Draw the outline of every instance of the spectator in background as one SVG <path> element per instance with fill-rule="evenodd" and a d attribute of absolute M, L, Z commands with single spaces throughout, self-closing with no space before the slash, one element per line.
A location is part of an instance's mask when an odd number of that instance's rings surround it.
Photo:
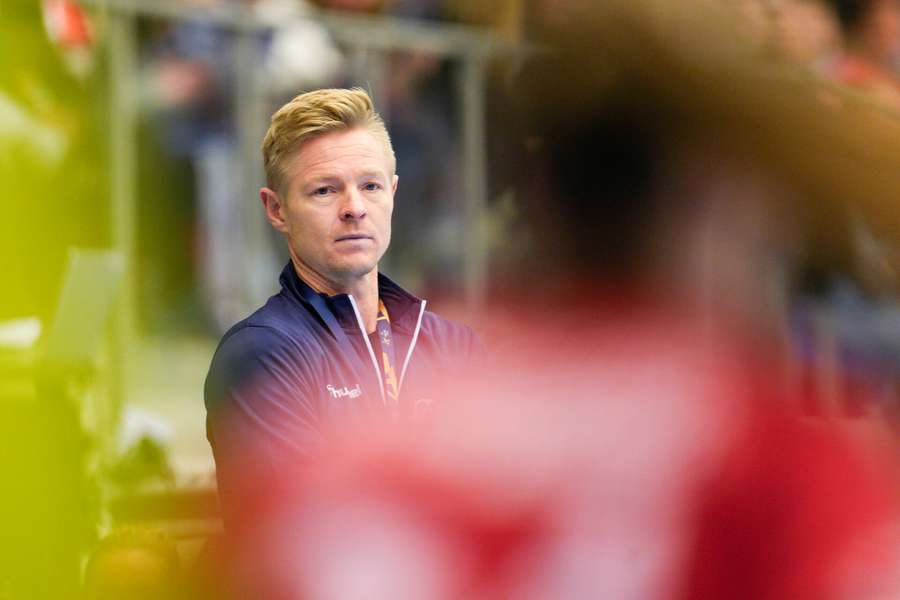
<path fill-rule="evenodd" d="M 863 89 L 895 109 L 900 109 L 900 92 L 896 72 L 898 61 L 900 57 L 900 4 L 895 0 L 828 0 L 839 21 L 843 37 L 843 54 L 827 69 L 831 76 L 838 81 Z"/>
<path fill-rule="evenodd" d="M 829 6 L 822 0 L 729 0 L 726 6 L 732 9 L 736 26 L 750 44 L 762 53 L 780 60 L 818 69 L 839 50 L 839 34 L 837 22 Z"/>
<path fill-rule="evenodd" d="M 325 9 L 362 13 L 376 13 L 381 11 L 389 1 L 383 0 L 312 0 L 313 4 Z"/>
<path fill-rule="evenodd" d="M 802 239 L 803 264 L 796 268 L 791 302 L 792 344 L 800 364 L 802 386 L 833 389 L 816 395 L 830 399 L 821 406 L 809 405 L 810 412 L 855 417 L 858 426 L 884 425 L 885 411 L 891 412 L 896 398 L 896 344 L 886 341 L 895 336 L 889 315 L 895 314 L 896 294 L 885 294 L 884 289 L 896 287 L 896 268 L 892 264 L 892 245 L 874 235 L 866 221 L 851 204 L 841 204 L 830 217 L 819 211 L 805 211 Z M 861 72 L 855 68 L 842 73 L 840 66 L 859 65 L 849 52 L 857 44 L 870 48 L 880 47 L 882 60 L 890 55 L 891 36 L 871 32 L 890 29 L 892 3 L 862 2 L 826 2 L 822 0 L 781 0 L 777 2 L 741 0 L 740 28 L 757 34 L 751 38 L 757 47 L 780 60 L 806 67 L 818 77 L 865 89 L 868 84 L 853 79 Z M 839 112 L 847 98 L 830 85 L 821 87 L 819 102 Z M 856 33 L 857 43 L 843 43 L 839 21 Z M 823 364 L 833 364 L 830 384 L 816 373 Z M 823 325 L 822 315 L 827 313 L 828 325 Z M 893 78 L 889 68 L 883 76 Z M 883 102 L 891 95 L 880 94 Z M 848 82 L 840 78 L 850 74 Z"/>
<path fill-rule="evenodd" d="M 897 294 L 889 290 L 896 287 L 896 267 L 891 264 L 896 245 L 874 234 L 870 223 L 852 205 L 839 208 L 840 217 L 811 224 L 808 254 L 811 259 L 796 291 L 794 322 L 798 352 L 808 362 L 834 363 L 832 407 L 815 407 L 815 411 L 832 411 L 845 416 L 874 417 L 870 422 L 883 421 L 885 410 L 889 415 L 896 403 L 897 349 L 890 316 L 896 313 Z M 821 76 L 864 93 L 879 104 L 895 111 L 900 110 L 900 89 L 896 71 L 900 54 L 900 4 L 894 0 L 790 0 L 772 4 L 781 30 L 794 33 L 780 37 L 786 55 L 805 59 Z M 842 237 L 842 258 L 822 252 L 819 237 Z M 831 22 L 836 36 L 803 36 L 802 31 L 825 31 L 824 22 Z M 822 101 L 838 110 L 842 101 L 831 92 L 823 91 Z M 827 331 L 821 331 L 822 314 L 827 314 Z M 815 345 L 811 340 L 833 337 L 831 341 Z"/>
<path fill-rule="evenodd" d="M 241 310 L 243 301 L 245 238 L 240 209 L 241 171 L 237 169 L 239 150 L 235 132 L 233 99 L 235 34 L 221 26 L 201 21 L 156 23 L 143 49 L 144 108 L 150 121 L 150 132 L 165 158 L 186 167 L 191 174 L 187 188 L 190 196 L 173 202 L 171 188 L 164 191 L 142 186 L 142 193 L 154 193 L 162 196 L 144 204 L 141 278 L 155 294 L 176 295 L 176 306 L 167 305 L 158 297 L 144 299 L 151 328 L 165 323 L 174 316 L 185 317 L 198 299 L 204 304 L 212 330 L 220 330 Z M 160 239 L 153 224 L 157 219 L 167 225 L 166 239 Z M 146 180 L 151 185 L 157 185 L 157 172 Z"/>
<path fill-rule="evenodd" d="M 385 82 L 383 99 L 386 120 L 390 123 L 393 143 L 404 174 L 404 185 L 398 189 L 397 202 L 406 208 L 396 215 L 395 240 L 396 250 L 389 255 L 391 269 L 406 278 L 414 278 L 416 288 L 442 299 L 459 297 L 458 283 L 460 275 L 457 268 L 461 262 L 462 250 L 459 243 L 460 213 L 458 205 L 462 188 L 459 181 L 460 167 L 457 117 L 451 63 L 425 51 L 393 52 L 388 58 L 388 75 Z"/>
<path fill-rule="evenodd" d="M 763 47 L 768 43 L 771 32 L 771 19 L 769 7 L 761 0 L 735 0 L 731 3 L 731 7 L 735 12 L 739 27 L 742 31 L 748 43 L 758 47 Z"/>
<path fill-rule="evenodd" d="M 773 20 L 773 41 L 778 54 L 789 61 L 819 70 L 840 51 L 840 33 L 838 23 L 829 6 L 822 0 L 784 0 L 771 3 L 771 12 Z"/>

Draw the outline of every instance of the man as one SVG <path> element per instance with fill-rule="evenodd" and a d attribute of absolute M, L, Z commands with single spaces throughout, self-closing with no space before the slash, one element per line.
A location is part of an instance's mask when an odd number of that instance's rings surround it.
<path fill-rule="evenodd" d="M 378 272 L 378 263 L 390 243 L 393 200 L 398 184 L 390 138 L 368 95 L 363 90 L 319 90 L 298 96 L 275 113 L 262 147 L 268 184 L 259 193 L 270 224 L 285 236 L 291 260 L 280 276 L 282 289 L 254 314 L 232 327 L 223 338 L 212 361 L 205 388 L 209 439 L 215 455 L 220 498 L 227 527 L 238 509 L 247 509 L 261 481 L 270 481 L 316 445 L 324 431 L 383 413 L 390 420 L 407 421 L 426 410 L 440 388 L 440 380 L 466 369 L 479 344 L 469 329 L 425 311 L 426 304 Z"/>

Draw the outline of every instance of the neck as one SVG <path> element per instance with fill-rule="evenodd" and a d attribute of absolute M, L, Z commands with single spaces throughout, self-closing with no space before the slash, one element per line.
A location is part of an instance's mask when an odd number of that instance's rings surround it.
<path fill-rule="evenodd" d="M 348 294 L 353 296 L 360 312 L 367 333 L 375 332 L 378 308 L 378 274 L 377 267 L 364 275 L 345 279 L 339 279 L 329 278 L 317 272 L 298 260 L 293 259 L 294 268 L 299 277 L 317 292 L 332 296 L 340 294 Z"/>
<path fill-rule="evenodd" d="M 375 331 L 377 318 L 379 297 L 378 292 L 377 269 L 373 269 L 367 275 L 344 288 L 341 293 L 347 293 L 352 295 L 356 301 L 367 333 L 370 334 Z"/>

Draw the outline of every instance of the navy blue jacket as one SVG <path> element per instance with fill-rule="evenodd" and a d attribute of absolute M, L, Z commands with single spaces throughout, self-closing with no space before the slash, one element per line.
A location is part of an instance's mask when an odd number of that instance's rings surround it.
<path fill-rule="evenodd" d="M 387 414 L 380 372 L 352 295 L 320 295 L 299 278 L 290 262 L 279 277 L 282 289 L 261 308 L 231 328 L 221 340 L 213 358 L 206 381 L 207 434 L 215 456 L 220 499 L 227 526 L 233 512 L 239 510 L 250 479 L 275 475 L 319 441 L 322 431 L 380 413 Z M 390 315 L 400 389 L 400 414 L 410 414 L 430 405 L 446 378 L 457 378 L 479 359 L 481 345 L 468 327 L 445 320 L 424 309 L 426 302 L 415 297 L 379 273 L 379 294 Z"/>

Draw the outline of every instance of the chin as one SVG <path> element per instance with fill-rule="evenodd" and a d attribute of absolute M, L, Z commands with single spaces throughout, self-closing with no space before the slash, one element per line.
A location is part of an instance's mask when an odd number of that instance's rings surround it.
<path fill-rule="evenodd" d="M 331 270 L 335 273 L 339 273 L 344 277 L 362 277 L 377 268 L 377 263 L 370 260 L 365 261 L 348 261 L 333 265 Z"/>

